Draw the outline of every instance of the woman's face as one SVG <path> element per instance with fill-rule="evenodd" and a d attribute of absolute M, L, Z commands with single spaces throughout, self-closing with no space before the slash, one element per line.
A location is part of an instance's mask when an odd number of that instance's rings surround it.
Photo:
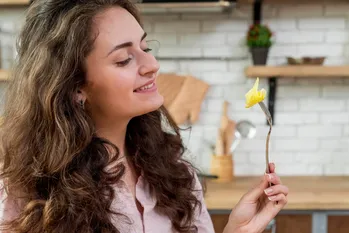
<path fill-rule="evenodd" d="M 86 75 L 87 85 L 82 88 L 82 93 L 86 100 L 86 104 L 94 119 L 98 121 L 108 121 L 118 119 L 129 119 L 158 109 L 163 103 L 163 98 L 158 92 L 155 82 L 156 75 L 159 69 L 159 65 L 154 56 L 149 53 L 149 49 L 146 40 L 146 35 L 142 28 L 137 21 L 129 12 L 120 7 L 116 7 L 105 10 L 95 17 L 93 35 L 97 35 L 92 51 L 87 58 L 86 64 L 87 76 Z"/>

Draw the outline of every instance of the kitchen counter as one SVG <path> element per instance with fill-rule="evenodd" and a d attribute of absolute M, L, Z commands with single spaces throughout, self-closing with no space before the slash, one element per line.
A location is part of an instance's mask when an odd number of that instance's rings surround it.
<path fill-rule="evenodd" d="M 312 214 L 312 233 L 327 233 L 327 217 L 331 215 L 349 215 L 349 177 L 341 176 L 323 176 L 311 177 L 307 176 L 305 177 L 281 177 L 283 184 L 289 187 L 288 203 L 280 214 L 284 213 L 293 214 L 308 212 Z M 235 206 L 245 192 L 246 193 L 254 185 L 259 183 L 260 177 L 236 177 L 234 181 L 229 183 L 217 183 L 213 181 L 206 181 L 206 185 L 205 202 L 210 213 L 230 213 L 231 209 Z"/>
<path fill-rule="evenodd" d="M 324 210 L 334 209 L 339 210 L 349 210 L 349 177 L 327 177 L 281 177 L 283 183 L 289 188 L 288 203 L 284 208 L 288 210 L 307 210 L 311 209 Z M 224 209 L 230 209 L 234 207 L 244 193 L 245 193 L 255 184 L 259 182 L 260 177 L 237 177 L 232 183 L 216 183 L 211 181 L 207 181 L 207 190 L 205 196 L 205 198 L 208 209 L 213 209 L 217 210 Z"/>

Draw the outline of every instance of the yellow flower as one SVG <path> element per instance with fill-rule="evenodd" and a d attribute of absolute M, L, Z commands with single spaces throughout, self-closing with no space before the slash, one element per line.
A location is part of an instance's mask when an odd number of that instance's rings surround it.
<path fill-rule="evenodd" d="M 266 90 L 264 89 L 260 89 L 262 90 L 258 91 L 259 79 L 258 77 L 254 85 L 251 90 L 248 91 L 245 96 L 246 98 L 246 103 L 245 107 L 248 108 L 249 108 L 258 103 L 264 100 L 264 99 L 266 95 Z"/>

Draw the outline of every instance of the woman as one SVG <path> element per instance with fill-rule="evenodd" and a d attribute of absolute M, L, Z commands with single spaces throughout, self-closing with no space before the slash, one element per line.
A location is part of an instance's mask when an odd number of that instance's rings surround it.
<path fill-rule="evenodd" d="M 13 73 L 4 113 L 5 117 L 2 127 L 1 148 L 3 189 L 2 194 L 2 232 L 58 233 L 77 232 L 87 233 L 142 232 L 189 232 L 210 233 L 214 231 L 204 203 L 200 185 L 191 165 L 182 159 L 184 148 L 177 127 L 163 106 L 163 97 L 157 92 L 155 80 L 160 65 L 150 53 L 139 17 L 134 5 L 125 0 L 35 0 L 30 7 L 18 43 L 18 61 Z M 283 186 L 271 165 L 272 174 L 266 175 L 259 184 L 244 196 L 232 212 L 225 233 L 250 232 L 260 232 L 286 203 L 287 187 Z M 270 180 L 274 185 L 270 192 L 264 192 Z"/>

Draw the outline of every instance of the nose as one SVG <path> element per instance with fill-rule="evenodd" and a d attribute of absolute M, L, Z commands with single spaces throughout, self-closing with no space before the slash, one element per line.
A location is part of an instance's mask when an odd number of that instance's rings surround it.
<path fill-rule="evenodd" d="M 147 53 L 143 58 L 140 64 L 139 70 L 139 74 L 142 76 L 147 76 L 151 77 L 159 71 L 160 67 L 159 63 L 158 62 L 152 54 Z"/>

